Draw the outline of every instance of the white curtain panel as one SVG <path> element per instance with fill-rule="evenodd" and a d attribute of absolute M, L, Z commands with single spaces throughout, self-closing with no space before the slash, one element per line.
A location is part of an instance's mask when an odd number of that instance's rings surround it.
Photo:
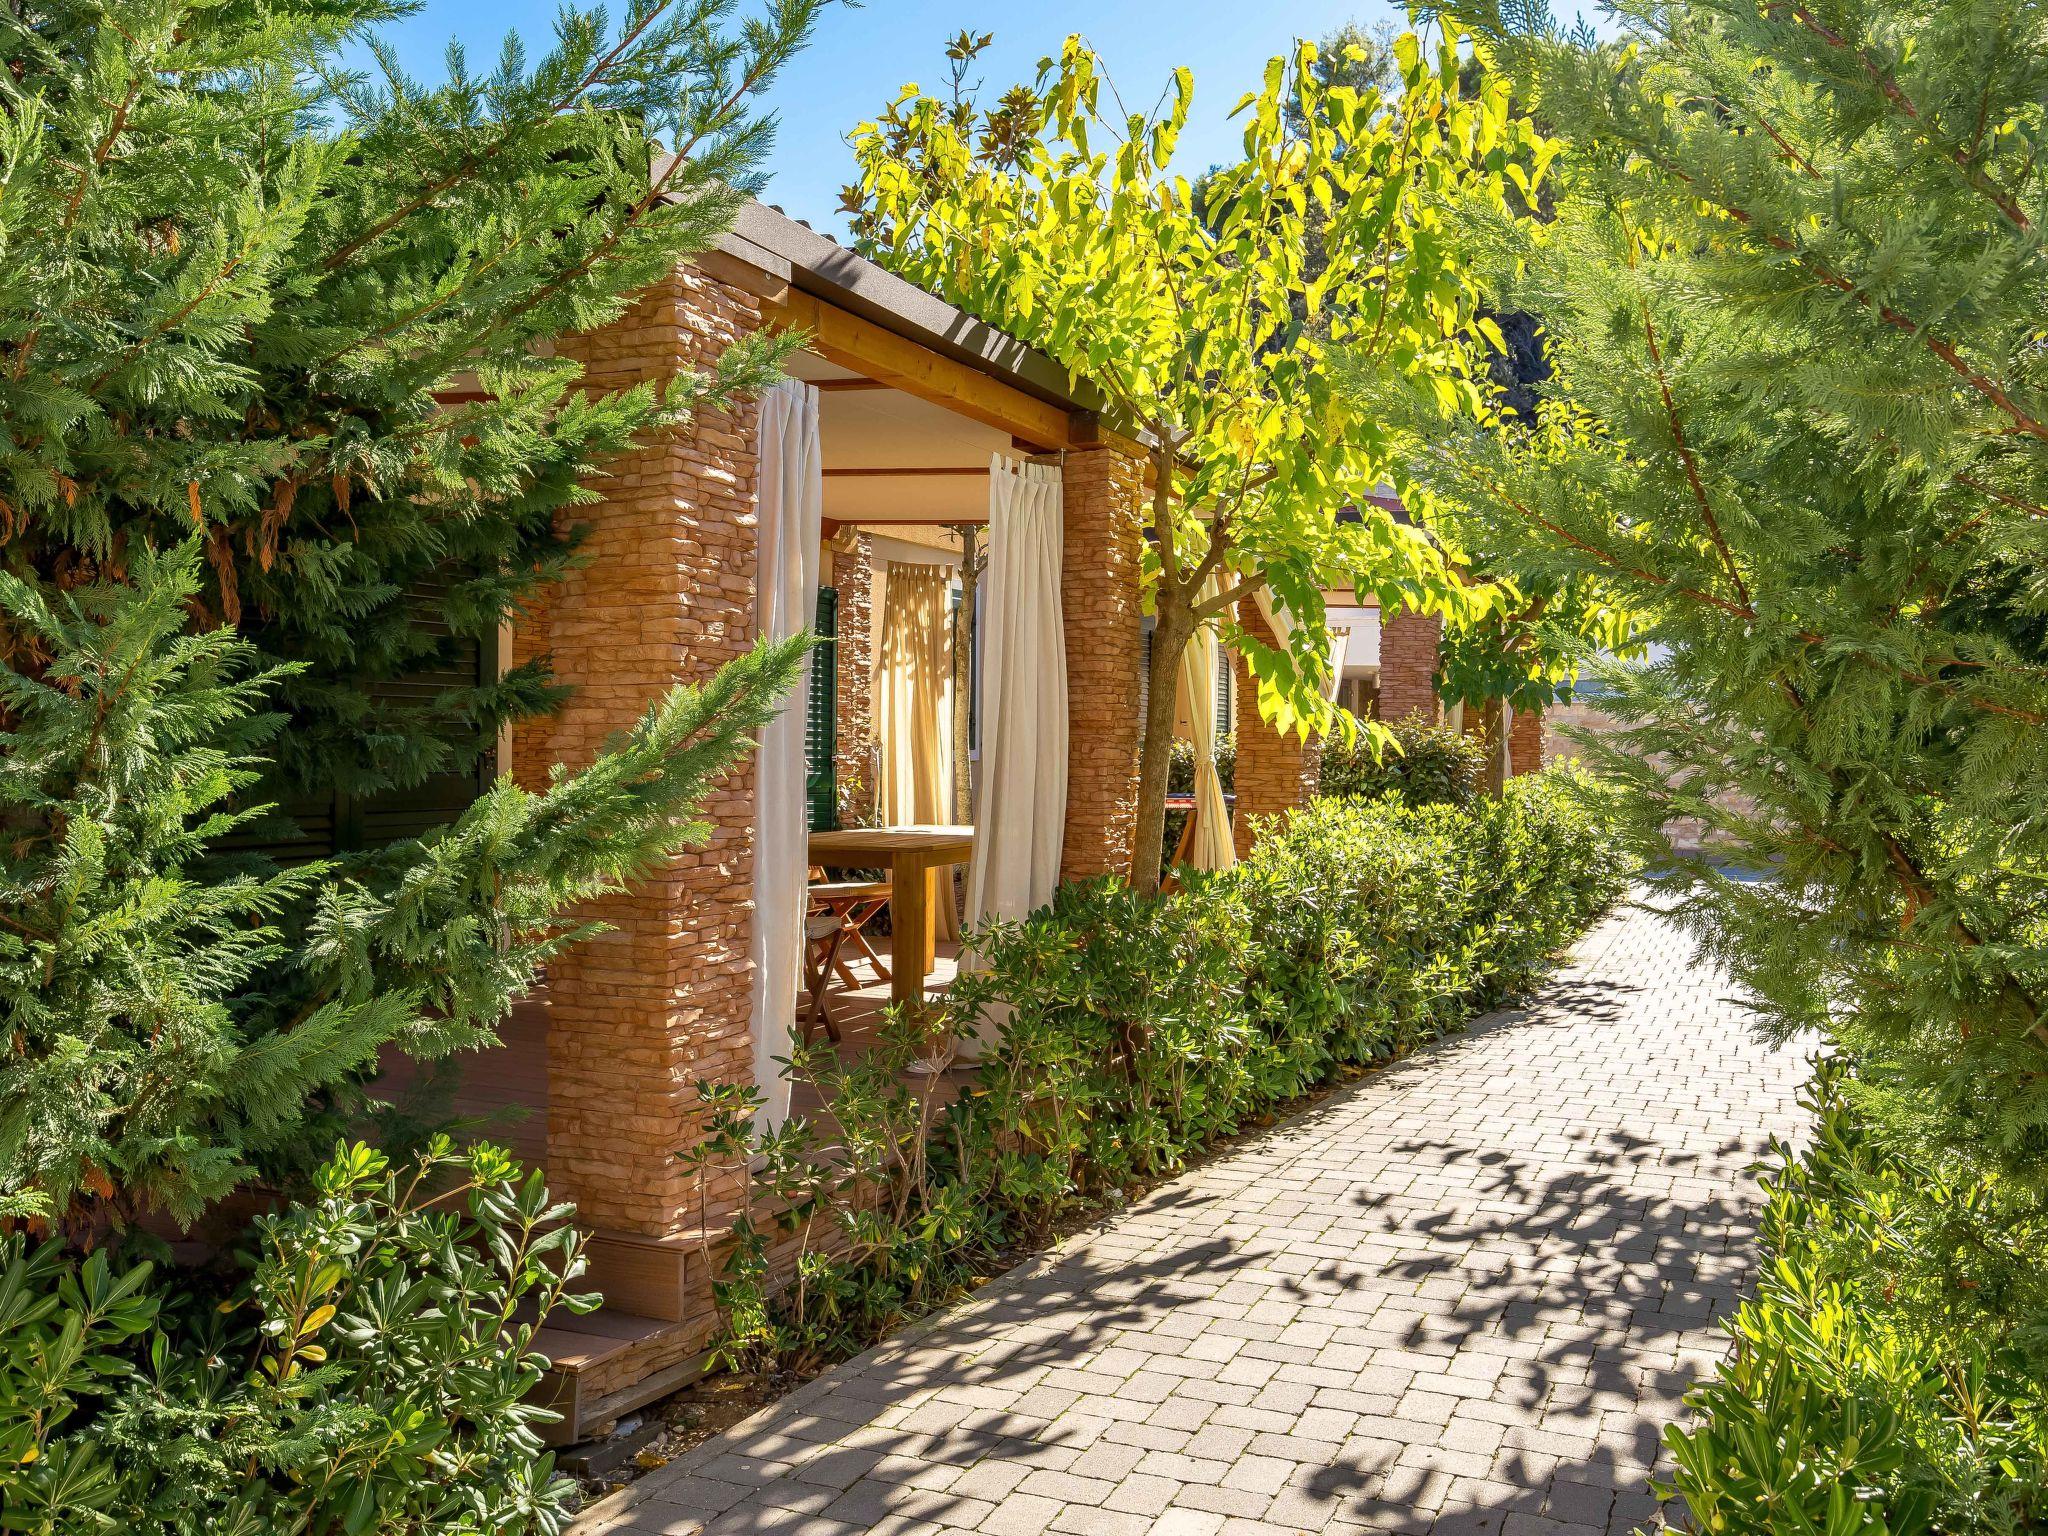
<path fill-rule="evenodd" d="M 998 453 L 991 464 L 988 567 L 983 584 L 980 751 L 973 850 L 968 874 L 967 908 L 970 925 L 992 917 L 1019 919 L 1049 901 L 1058 881 L 1067 800 L 1068 694 L 1061 602 L 1062 474 L 1056 466 L 1014 463 Z"/>
<path fill-rule="evenodd" d="M 1193 818 L 1195 826 L 1185 861 L 1199 870 L 1229 869 L 1236 861 L 1230 814 L 1215 763 L 1216 711 L 1219 672 L 1224 658 L 1213 623 L 1205 625 L 1182 650 L 1177 678 L 1177 709 L 1188 721 L 1196 763 Z M 1221 588 L 1213 575 L 1196 599 L 1205 602 Z"/>
<path fill-rule="evenodd" d="M 777 1060 L 788 1056 L 797 1016 L 808 871 L 804 735 L 809 663 L 782 710 L 763 732 L 756 759 L 752 1027 L 755 1080 L 766 1096 L 761 1118 L 767 1128 L 780 1124 L 788 1113 L 790 1085 Z M 818 392 L 797 380 L 782 380 L 763 395 L 759 411 L 757 631 L 763 639 L 782 641 L 815 621 L 823 505 Z"/>

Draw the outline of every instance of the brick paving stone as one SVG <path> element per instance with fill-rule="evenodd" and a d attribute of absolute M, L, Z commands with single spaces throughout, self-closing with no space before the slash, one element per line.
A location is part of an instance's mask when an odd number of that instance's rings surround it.
<path fill-rule="evenodd" d="M 894 1338 L 586 1511 L 571 1536 L 815 1532 L 1265 1536 L 1265 1532 L 1437 1536 L 1610 1536 L 1659 1518 L 1645 1484 L 1686 1387 L 1724 1348 L 1714 1319 L 1731 1311 L 1748 1277 L 1756 1193 L 1744 1171 L 1773 1135 L 1796 1135 L 1804 1049 L 1766 1049 L 1722 975 L 1693 964 L 1687 943 L 1641 904 L 1606 919 L 1531 1000 L 1350 1086 L 982 1290 L 974 1300 Z"/>

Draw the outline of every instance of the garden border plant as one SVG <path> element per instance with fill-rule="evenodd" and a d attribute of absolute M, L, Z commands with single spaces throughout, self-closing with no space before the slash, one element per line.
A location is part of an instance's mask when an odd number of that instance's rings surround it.
<path fill-rule="evenodd" d="M 829 1102 L 838 1136 L 799 1116 L 767 1134 L 754 1133 L 755 1088 L 703 1084 L 712 1134 L 683 1157 L 705 1184 L 753 1164 L 753 1196 L 738 1218 L 715 1291 L 725 1324 L 713 1365 L 735 1370 L 806 1369 L 852 1353 L 1002 1266 L 1018 1248 L 1041 1245 L 1066 1222 L 1123 1201 L 1343 1075 L 1403 1055 L 1529 987 L 1561 948 L 1619 895 L 1630 867 L 1611 834 L 1603 793 L 1574 768 L 1514 780 L 1502 798 L 1411 807 L 1397 798 L 1321 800 L 1265 832 L 1247 859 L 1225 873 L 1184 872 L 1181 889 L 1152 898 L 1113 878 L 1068 885 L 1024 921 L 991 923 L 974 940 L 983 963 L 957 978 L 942 1010 L 943 1027 L 981 1060 L 968 1091 L 944 1106 L 903 1071 L 928 1049 L 930 1023 L 891 1014 L 873 1048 L 844 1059 L 825 1047 L 796 1048 L 789 1068 Z"/>

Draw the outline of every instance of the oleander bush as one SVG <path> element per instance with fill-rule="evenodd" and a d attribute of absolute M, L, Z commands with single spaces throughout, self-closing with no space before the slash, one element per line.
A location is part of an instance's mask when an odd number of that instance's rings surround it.
<path fill-rule="evenodd" d="M 43 1536 L 99 1531 L 138 1536 L 280 1536 L 290 1533 L 432 1532 L 452 1536 L 560 1530 L 571 1485 L 558 1479 L 535 1430 L 554 1415 L 525 1401 L 547 1364 L 532 1348 L 534 1330 L 555 1306 L 588 1311 L 598 1300 L 569 1291 L 583 1267 L 580 1235 L 539 1182 L 494 1146 L 455 1149 L 439 1138 L 416 1159 L 398 1165 L 365 1144 L 343 1145 L 316 1173 L 307 1198 L 254 1221 L 231 1267 L 179 1270 L 15 1233 L 0 1242 L 0 1529 Z"/>
<path fill-rule="evenodd" d="M 1728 1363 L 1691 1393 L 1692 1423 L 1666 1429 L 1677 1471 L 1663 1495 L 1683 1497 L 1694 1529 L 1732 1536 L 1824 1531 L 1829 1536 L 2038 1530 L 2048 1519 L 2048 1331 L 2048 1213 L 2038 1195 L 1929 1151 L 1902 1147 L 1856 1101 L 1854 1076 L 1842 1058 L 1822 1058 L 1804 1104 L 1816 1117 L 1812 1140 L 1802 1151 L 1775 1144 L 1764 1185 L 1761 1280 L 1730 1324 L 1736 1343 Z"/>
<path fill-rule="evenodd" d="M 1326 797 L 1371 799 L 1392 792 L 1411 805 L 1469 804 L 1483 791 L 1486 765 L 1485 751 L 1476 739 L 1449 725 L 1432 725 L 1409 719 L 1389 726 L 1395 741 L 1375 752 L 1375 744 L 1363 735 L 1350 745 L 1333 736 L 1324 743 L 1321 760 L 1319 790 Z"/>
<path fill-rule="evenodd" d="M 1039 1239 L 1064 1217 L 1127 1196 L 1325 1082 L 1407 1051 L 1526 988 L 1556 952 L 1619 895 L 1629 865 L 1611 838 L 1603 796 L 1573 770 L 1515 779 L 1503 798 L 1462 806 L 1324 799 L 1269 832 L 1227 873 L 1186 872 L 1182 889 L 1152 898 L 1113 878 L 1062 887 L 1043 910 L 972 936 L 981 964 L 961 971 L 938 1022 L 895 1018 L 875 1051 L 845 1064 L 830 1050 L 798 1050 L 792 1070 L 816 1082 L 833 1108 L 833 1134 L 797 1118 L 763 1138 L 751 1134 L 755 1091 L 707 1086 L 715 1136 L 688 1157 L 707 1181 L 754 1162 L 756 1198 L 742 1218 L 718 1293 L 728 1326 L 722 1357 L 731 1366 L 810 1362 L 861 1346 L 904 1316 L 943 1299 L 1010 1245 Z M 969 1092 L 943 1107 L 929 1088 L 906 1087 L 903 1072 L 937 1030 L 981 1060 Z"/>

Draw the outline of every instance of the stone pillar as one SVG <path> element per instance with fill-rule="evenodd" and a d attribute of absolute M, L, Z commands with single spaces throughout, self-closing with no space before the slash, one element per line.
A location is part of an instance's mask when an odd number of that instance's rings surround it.
<path fill-rule="evenodd" d="M 1510 772 L 1516 776 L 1540 771 L 1544 764 L 1543 725 L 1543 710 L 1531 708 L 1514 710 L 1509 735 Z"/>
<path fill-rule="evenodd" d="M 1250 852 L 1256 840 L 1254 818 L 1284 817 L 1312 798 L 1319 778 L 1320 742 L 1304 743 L 1294 732 L 1280 733 L 1259 716 L 1256 701 L 1256 683 L 1242 654 L 1234 654 L 1236 759 L 1234 785 L 1233 841 L 1240 858 Z M 1237 622 L 1245 635 L 1277 649 L 1279 642 L 1254 600 L 1242 599 L 1237 604 Z"/>
<path fill-rule="evenodd" d="M 1145 465 L 1113 446 L 1068 451 L 1064 463 L 1061 595 L 1069 697 L 1069 776 L 1061 877 L 1069 881 L 1105 873 L 1129 874 L 1135 833 L 1141 720 L 1139 711 L 1142 651 L 1139 581 Z"/>
<path fill-rule="evenodd" d="M 837 596 L 835 769 L 844 804 L 849 785 L 860 785 L 860 806 L 873 808 L 876 776 L 872 715 L 872 535 L 857 530 L 835 551 L 834 580 Z"/>
<path fill-rule="evenodd" d="M 585 915 L 611 926 L 552 960 L 548 977 L 549 1102 L 547 1172 L 552 1192 L 576 1203 L 580 1222 L 626 1240 L 661 1242 L 696 1224 L 695 1191 L 673 1154 L 696 1137 L 697 1080 L 750 1080 L 753 766 L 748 761 L 713 789 L 701 810 L 712 836 L 622 894 L 591 903 Z M 555 761 L 577 769 L 673 684 L 702 681 L 754 641 L 756 568 L 754 406 L 731 416 L 705 412 L 679 432 L 620 456 L 596 485 L 603 500 L 566 511 L 566 521 L 585 525 L 584 562 L 560 581 L 523 644 L 552 650 L 557 677 L 575 689 L 558 715 L 524 726 L 515 741 L 514 764 L 530 785 Z M 592 386 L 612 388 L 710 365 L 734 340 L 760 327 L 760 306 L 749 292 L 688 267 L 650 288 L 618 322 L 563 347 L 584 362 Z M 739 1194 L 734 1180 L 713 1194 L 713 1223 Z"/>
<path fill-rule="evenodd" d="M 1435 687 L 1442 622 L 1439 616 L 1396 611 L 1383 617 L 1380 639 L 1379 718 L 1390 724 L 1416 717 L 1431 725 L 1441 722 L 1442 708 Z"/>

